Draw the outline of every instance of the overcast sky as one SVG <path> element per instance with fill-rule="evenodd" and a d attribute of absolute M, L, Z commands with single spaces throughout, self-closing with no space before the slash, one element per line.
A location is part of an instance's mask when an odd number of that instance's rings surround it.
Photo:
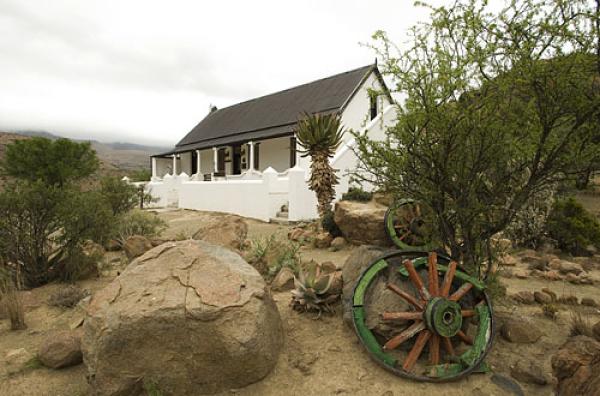
<path fill-rule="evenodd" d="M 414 7 L 411 0 L 334 0 L 295 1 L 273 0 L 206 1 L 60 0 L 0 0 L 0 130 L 44 130 L 68 137 L 167 145 L 173 145 L 205 116 L 211 103 L 221 107 L 372 63 L 376 55 L 358 43 L 369 42 L 373 31 L 384 29 L 397 42 L 406 41 L 406 30 L 417 21 L 426 18 L 426 10 Z"/>

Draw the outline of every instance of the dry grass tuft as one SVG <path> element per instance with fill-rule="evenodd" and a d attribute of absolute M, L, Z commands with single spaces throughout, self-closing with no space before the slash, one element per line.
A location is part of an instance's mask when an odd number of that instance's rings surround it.
<path fill-rule="evenodd" d="M 75 285 L 68 285 L 63 287 L 62 287 L 55 292 L 49 297 L 48 302 L 49 305 L 54 306 L 66 308 L 72 308 L 76 306 L 78 302 L 90 294 L 88 291 L 79 287 Z"/>
<path fill-rule="evenodd" d="M 587 319 L 584 319 L 580 313 L 575 313 L 571 315 L 571 319 L 570 336 L 573 337 L 580 335 L 588 336 L 593 338 L 593 334 L 592 325 Z"/>

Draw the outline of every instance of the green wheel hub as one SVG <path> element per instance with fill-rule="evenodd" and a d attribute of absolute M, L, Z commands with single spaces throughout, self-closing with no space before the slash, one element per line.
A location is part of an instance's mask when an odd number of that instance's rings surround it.
<path fill-rule="evenodd" d="M 428 328 L 439 335 L 445 337 L 451 337 L 456 335 L 461 328 L 462 322 L 461 307 L 457 302 L 439 297 L 435 297 L 428 302 L 425 312 L 425 317 Z"/>

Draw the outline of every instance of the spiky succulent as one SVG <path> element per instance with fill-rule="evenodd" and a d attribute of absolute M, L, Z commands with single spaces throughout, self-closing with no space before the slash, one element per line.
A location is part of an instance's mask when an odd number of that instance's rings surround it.
<path fill-rule="evenodd" d="M 338 178 L 335 171 L 331 166 L 328 159 L 334 155 L 338 147 L 342 142 L 343 135 L 345 131 L 341 123 L 341 119 L 340 115 L 336 113 L 324 114 L 312 114 L 305 113 L 303 118 L 298 121 L 296 132 L 296 137 L 300 146 L 300 151 L 303 156 L 311 156 L 311 174 L 309 182 L 309 188 L 316 193 L 318 202 L 318 210 L 321 217 L 331 210 L 331 203 L 335 195 L 335 191 L 334 187 L 338 182 Z"/>
<path fill-rule="evenodd" d="M 294 278 L 294 282 L 295 288 L 292 292 L 292 298 L 291 305 L 293 309 L 303 312 L 317 312 L 320 316 L 323 312 L 332 313 L 335 311 L 331 305 L 339 298 L 339 293 L 332 290 L 332 286 L 336 279 L 336 275 L 335 271 L 329 271 L 320 264 L 312 262 L 305 268 L 300 268 L 298 276 Z"/>

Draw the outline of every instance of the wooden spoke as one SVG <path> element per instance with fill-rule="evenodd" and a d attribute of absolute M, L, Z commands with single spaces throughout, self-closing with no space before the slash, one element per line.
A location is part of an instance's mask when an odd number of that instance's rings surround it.
<path fill-rule="evenodd" d="M 415 364 L 421 354 L 424 347 L 427 342 L 431 336 L 431 332 L 427 330 L 421 332 L 417 338 L 413 347 L 407 356 L 406 360 L 404 361 L 403 368 L 406 371 L 412 371 Z"/>
<path fill-rule="evenodd" d="M 399 334 L 395 336 L 386 342 L 383 347 L 384 350 L 391 350 L 396 348 L 404 342 L 425 329 L 425 325 L 423 321 L 418 321 Z"/>
<path fill-rule="evenodd" d="M 430 362 L 433 366 L 439 364 L 440 358 L 440 336 L 436 334 L 432 334 L 432 336 L 429 342 L 429 349 L 430 347 L 429 354 Z"/>
<path fill-rule="evenodd" d="M 473 339 L 467 335 L 461 330 L 459 330 L 457 334 L 458 337 L 464 342 L 469 345 L 473 345 Z"/>
<path fill-rule="evenodd" d="M 411 281 L 419 293 L 423 300 L 429 300 L 431 296 L 425 287 L 420 277 L 416 271 L 414 266 L 411 260 L 407 260 L 403 263 L 408 272 Z"/>
<path fill-rule="evenodd" d="M 449 297 L 449 300 L 456 301 L 457 301 L 461 298 L 473 288 L 473 284 L 469 283 L 465 283 Z"/>
<path fill-rule="evenodd" d="M 475 311 L 473 310 L 461 310 L 461 314 L 463 318 L 470 317 L 476 316 L 475 315 Z"/>
<path fill-rule="evenodd" d="M 442 337 L 442 343 L 444 347 L 444 348 L 448 354 L 454 356 L 455 354 L 454 349 L 451 342 L 450 338 L 446 337 Z"/>
<path fill-rule="evenodd" d="M 395 285 L 391 284 L 387 284 L 387 288 L 391 290 L 407 301 L 409 303 L 414 306 L 418 309 L 422 311 L 424 308 L 421 302 L 417 301 L 417 299 L 411 295 L 405 292 Z"/>
<path fill-rule="evenodd" d="M 437 267 L 437 253 L 433 252 L 429 254 L 428 261 L 428 271 L 429 291 L 432 296 L 437 296 L 439 292 L 439 283 Z"/>
<path fill-rule="evenodd" d="M 456 269 L 457 265 L 456 261 L 452 261 L 449 265 L 443 281 L 442 286 L 440 293 L 440 296 L 444 297 L 448 297 Z"/>
<path fill-rule="evenodd" d="M 423 312 L 384 312 L 382 315 L 382 319 L 385 320 L 422 320 L 423 318 Z"/>

